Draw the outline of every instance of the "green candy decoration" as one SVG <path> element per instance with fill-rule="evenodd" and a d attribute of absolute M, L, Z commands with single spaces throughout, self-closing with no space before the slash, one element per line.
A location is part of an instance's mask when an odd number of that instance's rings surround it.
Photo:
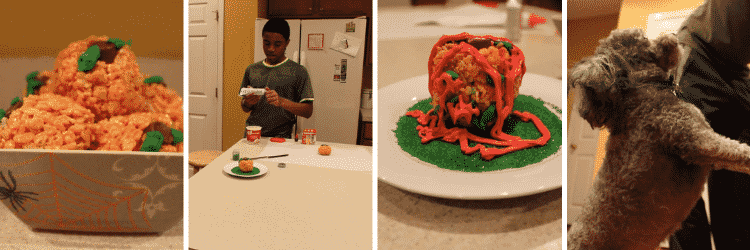
<path fill-rule="evenodd" d="M 112 38 L 108 39 L 108 42 L 115 44 L 115 46 L 119 49 L 125 45 L 128 44 L 126 45 L 132 46 L 132 39 L 130 39 L 126 42 L 118 38 Z"/>
<path fill-rule="evenodd" d="M 35 71 L 30 73 L 26 76 L 27 86 L 27 96 L 33 94 L 35 90 L 42 86 L 44 84 L 43 83 L 35 78 L 39 75 L 39 71 Z"/>
<path fill-rule="evenodd" d="M 457 103 L 458 101 L 458 96 L 453 97 L 449 102 L 452 103 Z"/>
<path fill-rule="evenodd" d="M 159 76 L 153 76 L 144 80 L 144 83 L 150 84 L 155 83 L 160 83 L 164 82 L 163 78 Z"/>
<path fill-rule="evenodd" d="M 161 148 L 164 138 L 162 134 L 158 131 L 153 131 L 146 133 L 146 138 L 145 138 L 141 148 L 140 151 L 151 152 L 158 152 Z"/>
<path fill-rule="evenodd" d="M 15 104 L 16 104 L 16 103 L 21 101 L 20 97 L 15 97 L 11 102 L 11 106 Z"/>
<path fill-rule="evenodd" d="M 0 109 L 0 119 L 4 117 L 5 117 L 6 113 L 6 111 L 2 109 Z"/>
<path fill-rule="evenodd" d="M 459 76 L 456 72 L 448 70 L 448 71 L 445 72 L 447 73 L 451 76 L 453 80 L 456 80 Z"/>
<path fill-rule="evenodd" d="M 78 70 L 84 72 L 84 71 L 88 71 L 94 68 L 95 65 L 101 54 L 100 53 L 100 49 L 98 45 L 94 45 L 90 47 L 79 57 L 78 64 Z"/>
<path fill-rule="evenodd" d="M 504 47 L 505 47 L 509 54 L 512 55 L 512 53 L 513 45 L 511 43 L 502 41 L 499 43 L 502 43 Z"/>
<path fill-rule="evenodd" d="M 481 116 L 472 120 L 472 123 L 476 126 L 482 130 L 486 130 L 487 128 L 487 124 L 491 121 L 496 117 L 496 108 L 494 104 L 490 106 L 489 105 L 488 109 L 483 112 Z"/>
<path fill-rule="evenodd" d="M 179 143 L 183 142 L 184 138 L 184 136 L 183 132 L 175 129 L 171 129 L 171 133 L 172 133 L 174 139 L 173 140 L 173 145 L 179 144 Z"/>

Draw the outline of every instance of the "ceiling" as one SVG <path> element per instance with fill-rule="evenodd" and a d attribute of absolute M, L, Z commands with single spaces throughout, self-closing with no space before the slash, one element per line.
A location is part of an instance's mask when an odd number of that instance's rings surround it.
<path fill-rule="evenodd" d="M 619 11 L 621 6 L 622 0 L 567 0 L 567 11 L 569 20 L 573 19 L 577 19 L 588 18 L 596 16 L 610 15 L 619 13 Z"/>

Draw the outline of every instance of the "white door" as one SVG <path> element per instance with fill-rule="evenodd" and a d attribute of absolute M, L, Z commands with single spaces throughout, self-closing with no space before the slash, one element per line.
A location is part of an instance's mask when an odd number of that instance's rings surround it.
<path fill-rule="evenodd" d="M 306 20 L 302 21 L 300 49 L 301 53 L 301 64 L 306 67 L 311 78 L 315 98 L 313 114 L 310 119 L 302 119 L 300 128 L 316 128 L 318 141 L 351 144 L 356 144 L 358 124 L 360 111 L 362 77 L 364 64 L 366 24 L 367 20 L 362 18 L 356 19 L 344 19 Z M 337 33 L 344 34 L 361 40 L 360 48 L 355 57 L 330 49 L 330 45 Z M 334 73 L 337 65 L 342 65 L 342 58 L 347 60 L 346 79 L 344 83 L 334 80 Z M 323 49 L 308 49 L 308 44 L 316 44 L 320 42 L 308 42 L 309 37 L 319 38 L 323 36 Z M 355 32 L 347 32 L 347 26 L 350 22 L 349 29 L 353 28 Z"/>
<path fill-rule="evenodd" d="M 567 198 L 567 223 L 570 224 L 580 215 L 587 198 L 591 192 L 594 177 L 595 159 L 599 134 L 599 129 L 592 129 L 588 122 L 583 119 L 578 112 L 578 108 L 580 104 L 580 98 L 573 97 L 575 101 L 570 114 L 570 122 L 568 126 L 568 153 Z M 577 89 L 572 89 L 571 92 L 577 93 Z"/>
<path fill-rule="evenodd" d="M 189 138 L 189 148 L 191 152 L 202 150 L 221 150 L 221 133 L 221 104 L 222 92 L 220 87 L 222 83 L 221 65 L 222 57 L 222 48 L 219 42 L 221 36 L 220 21 L 224 11 L 218 7 L 223 6 L 222 0 L 189 0 L 189 7 Z"/>

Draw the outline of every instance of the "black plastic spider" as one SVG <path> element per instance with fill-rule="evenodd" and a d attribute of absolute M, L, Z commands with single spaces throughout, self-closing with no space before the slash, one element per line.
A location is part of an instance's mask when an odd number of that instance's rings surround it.
<path fill-rule="evenodd" d="M 8 175 L 11 182 L 9 183 L 2 172 L 0 172 L 0 179 L 6 184 L 7 188 L 3 187 L 0 187 L 0 200 L 9 199 L 12 206 L 14 210 L 18 211 L 16 204 L 24 211 L 27 211 L 22 205 L 26 199 L 30 199 L 35 201 L 39 201 L 38 200 L 29 196 L 28 194 L 38 195 L 37 193 L 31 192 L 26 192 L 16 191 L 17 186 L 16 181 L 12 174 L 13 173 L 8 169 Z"/>

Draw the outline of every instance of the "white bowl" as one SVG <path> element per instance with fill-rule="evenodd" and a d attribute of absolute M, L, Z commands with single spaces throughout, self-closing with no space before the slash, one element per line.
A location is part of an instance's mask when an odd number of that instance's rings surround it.
<path fill-rule="evenodd" d="M 0 201 L 21 220 L 34 229 L 94 232 L 134 233 L 161 233 L 171 228 L 183 218 L 183 153 L 135 152 L 66 150 L 47 150 L 5 149 L 0 151 L 0 171 L 4 180 L 0 180 Z M 11 192 L 13 197 L 2 196 Z"/>

